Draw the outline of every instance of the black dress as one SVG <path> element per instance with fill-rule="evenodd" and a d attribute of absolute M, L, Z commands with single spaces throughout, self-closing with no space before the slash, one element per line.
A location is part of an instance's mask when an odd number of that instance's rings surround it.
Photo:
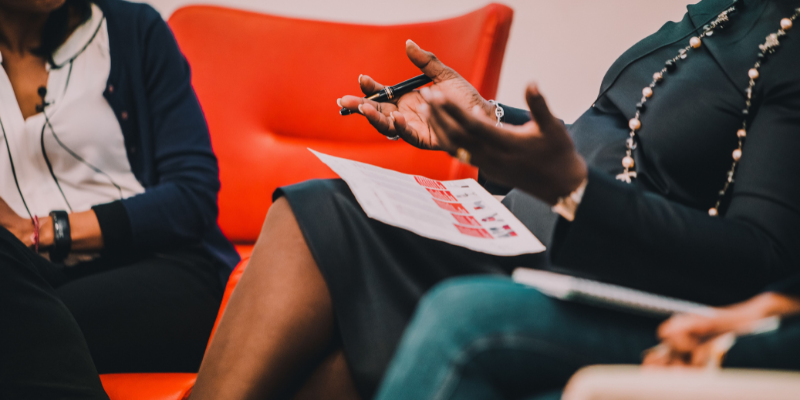
<path fill-rule="evenodd" d="M 343 181 L 312 181 L 279 189 L 275 196 L 286 196 L 329 287 L 345 353 L 360 392 L 365 400 L 372 396 L 420 297 L 431 287 L 446 278 L 467 274 L 506 274 L 517 265 L 564 268 L 578 274 L 711 304 L 726 304 L 750 297 L 769 283 L 798 271 L 800 260 L 800 154 L 800 32 L 791 32 L 761 69 L 748 122 L 748 135 L 733 187 L 724 202 L 720 218 L 707 215 L 726 179 L 737 143 L 736 132 L 741 126 L 749 70 L 757 60 L 758 47 L 768 34 L 778 31 L 780 19 L 792 15 L 800 1 L 748 0 L 723 30 L 716 31 L 657 86 L 643 114 L 638 147 L 634 153 L 638 178 L 631 185 L 616 180 L 629 134 L 628 122 L 653 74 L 687 45 L 693 33 L 731 5 L 732 1 L 706 0 L 690 7 L 682 22 L 670 23 L 623 54 L 608 71 L 595 104 L 569 128 L 577 148 L 590 165 L 589 182 L 574 223 L 557 219 L 543 203 L 515 190 L 503 201 L 548 247 L 548 254 L 517 258 L 493 257 L 430 240 L 367 218 Z M 506 107 L 507 122 L 519 124 L 528 120 L 527 113 Z"/>

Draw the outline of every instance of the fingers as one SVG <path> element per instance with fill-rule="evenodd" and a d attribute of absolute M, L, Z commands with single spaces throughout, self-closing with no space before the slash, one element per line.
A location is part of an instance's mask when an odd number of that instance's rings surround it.
<path fill-rule="evenodd" d="M 413 130 L 409 126 L 405 117 L 403 114 L 397 111 L 390 112 L 389 118 L 393 126 L 395 134 L 400 136 L 403 139 L 410 142 L 413 138 Z"/>
<path fill-rule="evenodd" d="M 365 116 L 369 123 L 379 132 L 388 136 L 395 136 L 393 122 L 389 117 L 378 111 L 378 110 L 374 105 L 369 102 L 366 102 L 358 106 L 358 109 L 361 114 Z"/>
<path fill-rule="evenodd" d="M 701 342 L 710 336 L 716 333 L 718 324 L 714 318 L 697 315 L 683 314 L 685 315 L 678 315 L 668 320 L 659 327 L 658 332 L 663 341 L 679 352 L 690 352 L 699 346 Z"/>
<path fill-rule="evenodd" d="M 418 67 L 423 73 L 432 79 L 434 83 L 438 83 L 444 80 L 451 79 L 459 76 L 456 72 L 442 63 L 433 53 L 423 50 L 415 43 L 410 39 L 406 41 L 406 52 L 408 57 L 414 65 Z"/>
<path fill-rule="evenodd" d="M 692 352 L 691 359 L 691 365 L 699 367 L 720 367 L 725 355 L 735 343 L 736 339 L 735 334 L 731 333 L 727 333 L 718 336 L 705 342 Z"/>
<path fill-rule="evenodd" d="M 447 140 L 457 147 L 463 147 L 473 151 L 476 147 L 492 147 L 498 150 L 507 150 L 512 140 L 511 133 L 496 127 L 494 122 L 488 119 L 482 109 L 478 106 L 472 110 L 466 110 L 445 96 L 443 93 L 427 89 L 422 89 L 421 94 L 430 104 L 433 121 L 440 125 L 437 133 L 447 134 Z"/>
<path fill-rule="evenodd" d="M 544 133 L 553 132 L 552 128 L 561 122 L 555 117 L 551 113 L 544 98 L 539 91 L 538 87 L 534 82 L 528 85 L 526 92 L 526 100 L 532 115 L 533 120 L 539 125 L 539 129 Z"/>
<path fill-rule="evenodd" d="M 665 366 L 670 364 L 672 359 L 672 351 L 666 344 L 660 344 L 647 350 L 643 353 L 643 357 L 642 366 Z"/>
<path fill-rule="evenodd" d="M 361 113 L 359 106 L 367 104 L 371 105 L 374 109 L 388 117 L 390 112 L 397 109 L 394 105 L 387 103 L 380 103 L 360 97 L 348 95 L 337 100 L 337 104 L 342 107 L 346 108 L 353 112 Z"/>
<path fill-rule="evenodd" d="M 443 120 L 441 114 L 433 110 L 431 106 L 427 103 L 422 103 L 417 108 L 418 112 L 423 119 L 427 121 L 431 133 L 436 136 L 440 149 L 447 151 L 450 155 L 455 156 L 457 146 L 451 142 L 448 132 L 449 129 L 457 129 L 451 121 Z"/>
<path fill-rule="evenodd" d="M 443 93 L 425 88 L 421 92 L 422 96 L 428 101 L 428 108 L 429 120 L 434 132 L 439 139 L 445 149 L 454 152 L 459 146 L 474 152 L 484 147 L 480 141 L 485 134 L 476 134 L 476 130 L 495 129 L 493 125 L 488 124 L 474 117 L 470 113 L 446 98 Z"/>
<path fill-rule="evenodd" d="M 384 85 L 380 84 L 373 80 L 370 76 L 364 75 L 359 75 L 359 83 L 361 91 L 366 95 L 369 96 L 383 89 Z"/>

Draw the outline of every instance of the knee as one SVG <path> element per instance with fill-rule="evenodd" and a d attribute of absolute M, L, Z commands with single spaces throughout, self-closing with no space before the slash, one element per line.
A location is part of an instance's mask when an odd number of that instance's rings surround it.
<path fill-rule="evenodd" d="M 516 285 L 508 279 L 497 277 L 465 277 L 450 279 L 436 286 L 423 298 L 412 321 L 410 329 L 421 335 L 432 337 L 447 338 L 447 340 L 466 340 L 476 334 L 485 334 L 487 330 L 491 330 L 497 318 L 502 318 L 500 310 L 503 306 L 496 301 L 510 288 Z"/>
<path fill-rule="evenodd" d="M 509 281 L 505 278 L 478 276 L 474 277 L 462 277 L 449 279 L 433 287 L 421 300 L 418 314 L 433 314 L 438 317 L 465 312 L 477 308 L 486 303 L 485 297 L 498 289 L 499 286 Z"/>
<path fill-rule="evenodd" d="M 289 202 L 284 195 L 275 200 L 269 209 L 266 217 L 262 226 L 260 237 L 267 235 L 271 232 L 276 230 L 280 231 L 290 227 L 297 226 L 297 222 L 293 211 Z"/>

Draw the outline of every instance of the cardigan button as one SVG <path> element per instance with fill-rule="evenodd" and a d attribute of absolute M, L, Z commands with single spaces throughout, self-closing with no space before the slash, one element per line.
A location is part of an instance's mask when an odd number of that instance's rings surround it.
<path fill-rule="evenodd" d="M 127 111 L 123 111 L 122 110 L 121 115 L 122 120 L 127 121 L 129 116 Z"/>
<path fill-rule="evenodd" d="M 114 86 L 110 84 L 109 84 L 108 88 L 108 92 L 110 93 L 114 93 Z"/>

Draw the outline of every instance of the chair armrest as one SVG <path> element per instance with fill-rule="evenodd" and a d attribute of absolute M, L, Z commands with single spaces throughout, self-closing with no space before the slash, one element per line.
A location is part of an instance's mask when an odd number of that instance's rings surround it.
<path fill-rule="evenodd" d="M 570 379 L 563 396 L 563 400 L 699 400 L 720 399 L 731 400 L 760 399 L 783 400 L 796 399 L 800 390 L 800 372 L 733 369 L 710 371 L 682 368 L 644 368 L 632 366 L 590 366 L 579 371 Z"/>
<path fill-rule="evenodd" d="M 197 373 L 120 373 L 118 374 L 104 374 L 100 375 L 103 387 L 111 400 L 186 400 L 196 380 Z"/>

